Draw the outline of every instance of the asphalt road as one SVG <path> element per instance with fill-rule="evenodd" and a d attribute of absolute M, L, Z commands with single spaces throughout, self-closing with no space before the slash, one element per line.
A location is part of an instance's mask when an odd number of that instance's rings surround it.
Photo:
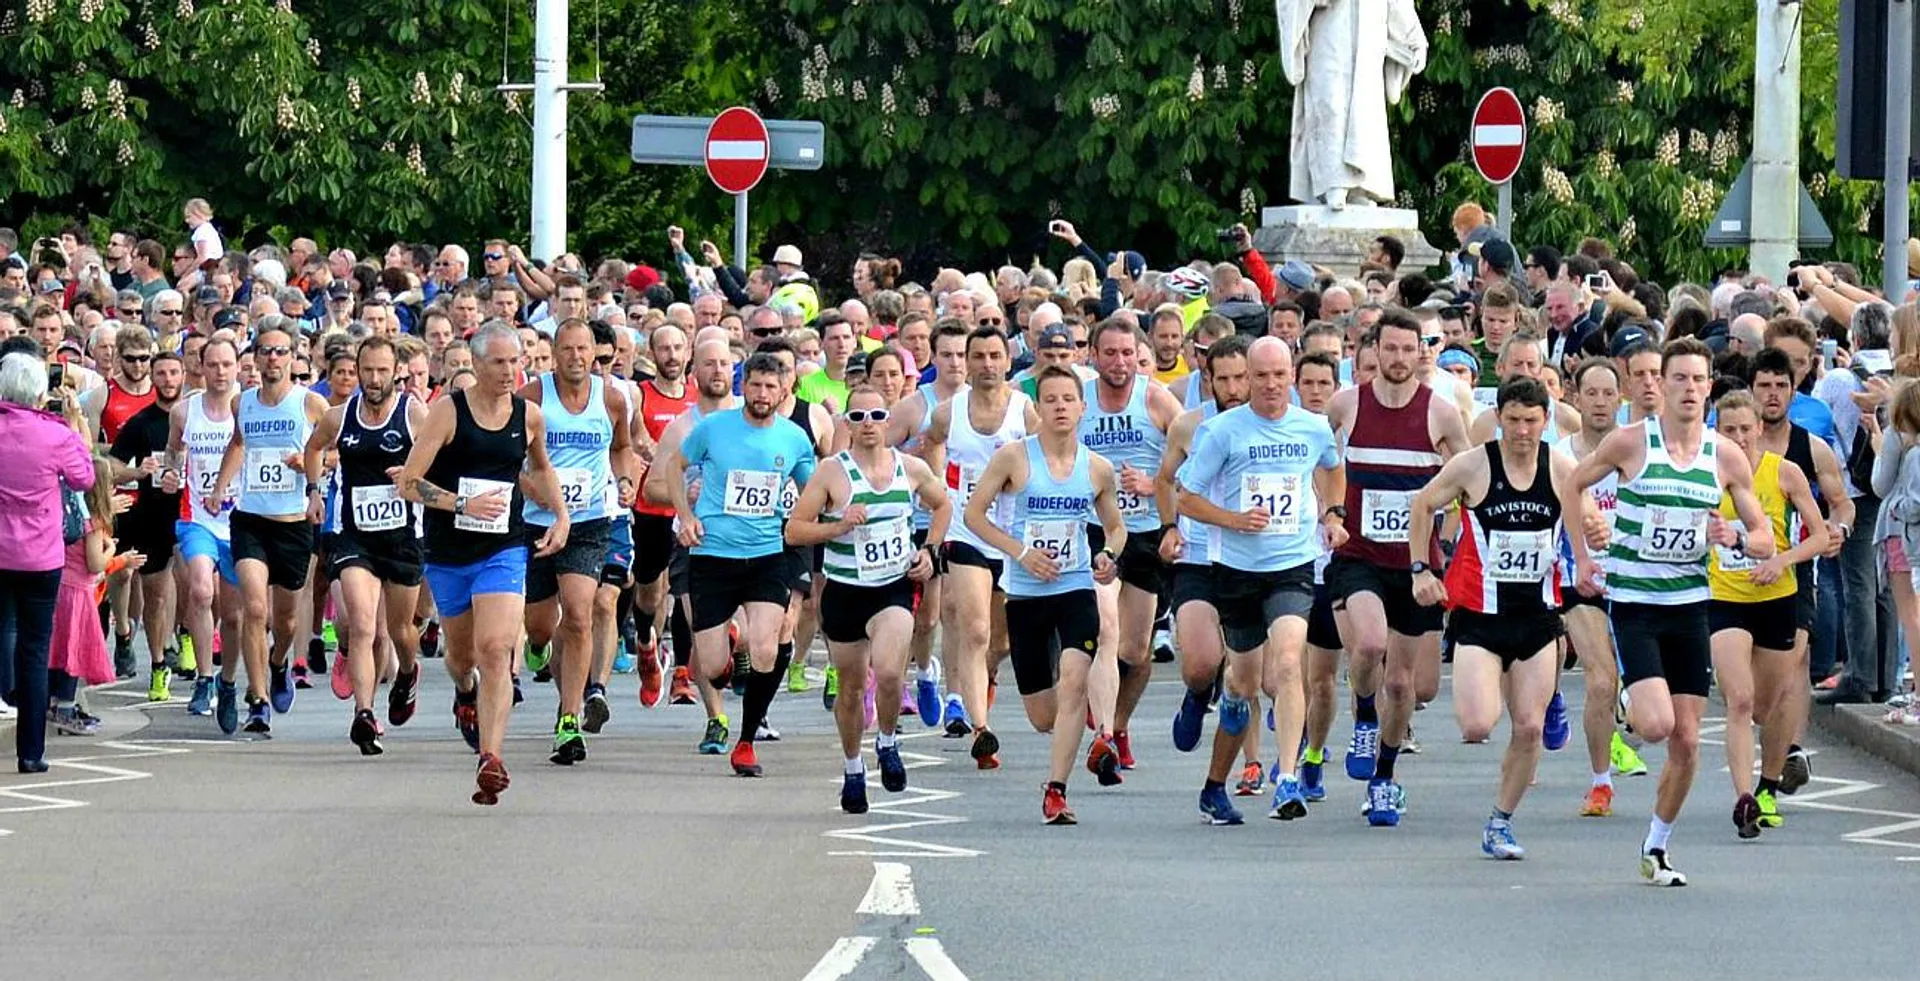
<path fill-rule="evenodd" d="M 1497 864 L 1478 852 L 1501 745 L 1461 746 L 1444 697 L 1415 720 L 1427 752 L 1401 763 L 1411 808 L 1399 829 L 1369 829 L 1358 813 L 1362 785 L 1340 778 L 1306 820 L 1282 825 L 1246 798 L 1247 826 L 1205 827 L 1194 808 L 1203 760 L 1173 752 L 1165 730 L 1179 695 L 1170 670 L 1151 689 L 1135 730 L 1140 767 L 1110 791 L 1078 772 L 1070 792 L 1079 827 L 1043 827 L 1038 816 L 1046 746 L 1010 703 L 997 713 L 1005 767 L 977 773 L 960 743 L 907 725 L 911 787 L 859 819 L 837 811 L 839 761 L 816 693 L 779 698 L 772 717 L 787 739 L 762 751 L 766 779 L 734 779 L 722 758 L 696 756 L 697 708 L 639 709 L 628 677 L 616 681 L 615 717 L 585 765 L 568 770 L 545 763 L 552 694 L 536 690 L 515 717 L 507 761 L 515 783 L 496 809 L 470 804 L 472 758 L 450 726 L 448 681 L 431 671 L 419 718 L 389 736 L 386 756 L 362 759 L 344 737 L 350 713 L 323 688 L 306 692 L 269 741 L 222 740 L 211 721 L 102 692 L 109 735 L 53 742 L 50 775 L 0 777 L 0 979 L 74 972 L 101 977 L 339 979 L 618 977 L 648 979 L 1183 979 L 1226 971 L 1321 978 L 1788 977 L 1886 978 L 1910 972 L 1913 911 L 1920 894 L 1920 786 L 1855 751 L 1814 742 L 1816 782 L 1784 805 L 1787 826 L 1748 844 L 1734 838 L 1725 772 L 1708 764 L 1672 843 L 1689 888 L 1654 890 L 1636 875 L 1652 778 L 1620 779 L 1614 819 L 1576 817 L 1586 778 L 1578 743 L 1549 757 L 1516 822 L 1529 859 Z"/>

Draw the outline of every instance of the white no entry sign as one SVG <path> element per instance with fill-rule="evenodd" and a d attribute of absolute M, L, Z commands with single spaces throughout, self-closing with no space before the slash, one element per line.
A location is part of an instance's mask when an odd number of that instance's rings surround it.
<path fill-rule="evenodd" d="M 1496 87 L 1484 93 L 1473 114 L 1471 128 L 1471 149 L 1474 164 L 1481 175 L 1490 183 L 1505 184 L 1516 175 L 1524 158 L 1526 142 L 1526 131 L 1524 111 L 1516 94 L 1508 88 Z"/>
<path fill-rule="evenodd" d="M 719 114 L 708 128 L 705 146 L 705 164 L 708 175 L 721 190 L 734 194 L 744 194 L 758 184 L 767 171 L 771 154 L 770 140 L 766 125 L 759 115 L 749 108 L 732 107 Z"/>

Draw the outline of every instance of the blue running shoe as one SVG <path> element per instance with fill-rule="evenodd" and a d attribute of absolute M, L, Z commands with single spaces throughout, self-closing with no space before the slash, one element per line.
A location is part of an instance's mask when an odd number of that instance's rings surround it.
<path fill-rule="evenodd" d="M 703 755 L 719 755 L 725 752 L 729 734 L 729 728 L 723 717 L 708 719 L 703 737 L 698 746 L 698 752 Z"/>
<path fill-rule="evenodd" d="M 1369 825 L 1375 827 L 1397 827 L 1400 815 L 1400 807 L 1396 804 L 1393 782 L 1385 779 L 1374 779 L 1368 783 L 1368 797 L 1365 812 Z"/>
<path fill-rule="evenodd" d="M 1379 727 L 1377 723 L 1356 723 L 1351 737 L 1350 748 L 1345 760 L 1345 768 L 1350 779 L 1364 781 L 1372 779 L 1378 753 L 1379 737 Z"/>
<path fill-rule="evenodd" d="M 845 813 L 858 815 L 867 813 L 869 807 L 866 790 L 866 777 L 864 772 L 853 774 L 844 774 L 843 785 L 840 797 L 840 805 Z"/>
<path fill-rule="evenodd" d="M 271 735 L 271 710 L 268 702 L 263 701 L 250 703 L 246 722 L 243 727 L 244 731 L 252 734 Z"/>
<path fill-rule="evenodd" d="M 1199 809 L 1211 825 L 1240 825 L 1244 823 L 1243 815 L 1233 805 L 1224 787 L 1203 789 L 1199 799 Z"/>
<path fill-rule="evenodd" d="M 625 674 L 631 673 L 635 670 L 636 662 L 634 655 L 629 652 L 623 643 L 613 661 L 612 668 L 616 673 Z"/>
<path fill-rule="evenodd" d="M 1490 820 L 1483 830 L 1482 852 L 1492 858 L 1503 860 L 1519 860 L 1525 858 L 1525 850 L 1513 836 L 1510 821 Z"/>
<path fill-rule="evenodd" d="M 1307 813 L 1307 802 L 1299 781 L 1296 777 L 1288 776 L 1277 781 L 1269 815 L 1270 819 L 1286 821 L 1304 817 Z"/>
<path fill-rule="evenodd" d="M 195 678 L 193 690 L 188 706 L 188 714 L 195 716 L 207 716 L 212 714 L 212 702 L 214 695 L 214 678 Z"/>
<path fill-rule="evenodd" d="M 1230 736 L 1241 736 L 1251 720 L 1251 704 L 1245 699 L 1229 695 L 1222 699 L 1219 712 L 1219 725 L 1221 730 Z"/>
<path fill-rule="evenodd" d="M 234 681 L 222 680 L 215 681 L 216 708 L 216 720 L 224 734 L 233 735 L 238 731 L 239 723 L 237 686 Z"/>
<path fill-rule="evenodd" d="M 916 713 L 926 726 L 933 727 L 940 724 L 942 706 L 938 683 L 930 677 L 919 677 L 915 682 Z"/>
<path fill-rule="evenodd" d="M 1562 695 L 1559 691 L 1555 691 L 1547 707 L 1544 719 L 1542 742 L 1545 749 L 1549 751 L 1556 751 L 1564 748 L 1570 738 L 1570 724 Z"/>
<path fill-rule="evenodd" d="M 888 792 L 899 793 L 907 787 L 907 772 L 896 745 L 885 747 L 875 747 L 883 786 Z"/>
<path fill-rule="evenodd" d="M 1325 801 L 1326 791 L 1324 783 L 1324 764 L 1302 763 L 1299 769 L 1299 779 L 1304 799 L 1310 803 Z"/>
<path fill-rule="evenodd" d="M 944 729 L 946 738 L 959 738 L 967 736 L 972 732 L 962 700 L 957 694 L 949 693 L 945 710 Z"/>
<path fill-rule="evenodd" d="M 1172 723 L 1172 737 L 1175 748 L 1181 752 L 1192 752 L 1200 742 L 1207 705 L 1204 694 L 1189 689 L 1185 693 L 1180 707 Z"/>
<path fill-rule="evenodd" d="M 291 680 L 289 665 L 283 665 L 270 669 L 270 697 L 273 711 L 280 714 L 287 714 L 293 706 L 295 697 L 295 688 Z"/>

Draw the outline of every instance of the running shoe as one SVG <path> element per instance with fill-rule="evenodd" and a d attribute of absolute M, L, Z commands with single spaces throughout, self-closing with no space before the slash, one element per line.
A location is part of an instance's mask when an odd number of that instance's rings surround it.
<path fill-rule="evenodd" d="M 1812 775 L 1809 756 L 1803 748 L 1796 745 L 1791 748 L 1785 760 L 1780 780 L 1780 792 L 1789 795 L 1793 795 L 1810 781 Z"/>
<path fill-rule="evenodd" d="M 691 705 L 697 701 L 697 691 L 692 681 L 689 668 L 684 666 L 676 666 L 673 671 L 669 700 L 672 705 Z M 645 678 L 643 673 L 642 689 L 644 705 Z"/>
<path fill-rule="evenodd" d="M 1226 793 L 1224 787 L 1203 788 L 1199 798 L 1199 810 L 1209 823 L 1217 826 L 1226 825 L 1240 825 L 1244 823 L 1243 815 L 1234 805 Z"/>
<path fill-rule="evenodd" d="M 309 676 L 309 670 L 303 660 L 292 663 L 290 671 L 294 690 L 310 690 L 313 686 Z"/>
<path fill-rule="evenodd" d="M 453 712 L 457 729 L 472 751 L 478 752 L 480 737 L 477 712 L 477 689 L 464 692 L 456 690 L 453 706 Z"/>
<path fill-rule="evenodd" d="M 494 754 L 488 753 L 480 755 L 476 773 L 476 788 L 471 798 L 475 804 L 492 806 L 498 803 L 500 794 L 510 786 L 510 778 L 502 760 Z"/>
<path fill-rule="evenodd" d="M 1617 730 L 1612 737 L 1610 752 L 1611 765 L 1616 772 L 1624 776 L 1645 776 L 1648 772 L 1648 767 L 1632 746 L 1628 744 L 1622 735 Z"/>
<path fill-rule="evenodd" d="M 730 757 L 730 763 L 735 774 L 742 777 L 756 778 L 762 776 L 763 770 L 757 760 L 753 742 L 742 739 L 736 745 Z"/>
<path fill-rule="evenodd" d="M 1610 817 L 1612 813 L 1612 806 L 1614 791 L 1610 784 L 1591 786 L 1583 799 L 1579 816 L 1588 817 Z"/>
<path fill-rule="evenodd" d="M 1204 720 L 1208 707 L 1205 695 L 1188 688 L 1184 693 L 1180 707 L 1172 723 L 1172 740 L 1177 752 L 1191 752 L 1197 747 L 1202 735 Z"/>
<path fill-rule="evenodd" d="M 822 703 L 825 710 L 830 712 L 834 709 L 840 689 L 838 672 L 834 667 L 830 666 L 825 669 L 825 677 L 822 692 Z"/>
<path fill-rule="evenodd" d="M 612 661 L 612 669 L 615 673 L 622 674 L 632 673 L 637 665 L 637 659 L 623 641 Z M 656 661 L 655 668 L 657 675 L 658 667 Z"/>
<path fill-rule="evenodd" d="M 327 644 L 323 638 L 315 637 L 310 640 L 304 665 L 313 673 L 326 673 L 328 669 Z"/>
<path fill-rule="evenodd" d="M 1303 763 L 1299 767 L 1299 778 L 1305 799 L 1310 803 L 1324 801 L 1326 797 L 1326 790 L 1324 782 L 1324 763 Z"/>
<path fill-rule="evenodd" d="M 1515 840 L 1510 821 L 1491 819 L 1484 828 L 1482 846 L 1483 853 L 1490 857 L 1501 860 L 1519 860 L 1525 857 L 1525 849 Z"/>
<path fill-rule="evenodd" d="M 1243 765 L 1241 775 L 1235 786 L 1234 795 L 1244 797 L 1258 795 L 1264 787 L 1266 782 L 1266 774 L 1260 762 L 1256 760 L 1249 760 Z"/>
<path fill-rule="evenodd" d="M 792 693 L 801 693 L 808 690 L 808 682 L 806 677 L 805 664 L 796 658 L 789 665 L 787 672 L 787 692 Z"/>
<path fill-rule="evenodd" d="M 749 653 L 743 648 L 735 648 L 732 654 L 732 665 L 730 675 L 730 688 L 737 697 L 745 697 L 749 680 L 754 672 Z"/>
<path fill-rule="evenodd" d="M 1098 781 L 1101 786 L 1117 786 L 1123 781 L 1119 771 L 1117 753 L 1114 748 L 1112 738 L 1106 735 L 1100 735 L 1095 737 L 1090 746 L 1086 762 L 1087 769 L 1096 775 Z"/>
<path fill-rule="evenodd" d="M 1077 818 L 1068 806 L 1064 790 L 1050 785 L 1044 789 L 1042 810 L 1044 823 L 1050 825 L 1077 825 Z"/>
<path fill-rule="evenodd" d="M 335 664 L 329 678 L 331 690 L 337 700 L 347 700 L 353 698 L 353 690 L 352 673 L 349 659 L 343 655 Z"/>
<path fill-rule="evenodd" d="M 419 655 L 426 658 L 435 658 L 440 656 L 440 624 L 437 619 L 427 621 L 419 635 Z"/>
<path fill-rule="evenodd" d="M 763 719 L 759 725 L 754 737 L 756 742 L 781 742 L 781 734 Z"/>
<path fill-rule="evenodd" d="M 1641 858 L 1640 869 L 1642 877 L 1653 885 L 1667 887 L 1683 887 L 1687 885 L 1687 876 L 1670 866 L 1666 849 L 1655 848 L 1644 850 Z"/>
<path fill-rule="evenodd" d="M 866 788 L 866 775 L 864 770 L 858 773 L 848 773 L 843 775 L 843 784 L 840 796 L 840 805 L 844 813 L 859 815 L 867 813 L 869 807 Z"/>
<path fill-rule="evenodd" d="M 1251 704 L 1245 699 L 1229 695 L 1223 698 L 1219 707 L 1219 718 L 1218 723 L 1220 730 L 1230 736 L 1238 737 L 1244 734 L 1251 717 Z"/>
<path fill-rule="evenodd" d="M 730 735 L 729 728 L 723 716 L 708 719 L 703 737 L 698 746 L 698 752 L 703 755 L 719 755 L 725 752 L 725 747 Z"/>
<path fill-rule="evenodd" d="M 1777 797 L 1771 789 L 1761 791 L 1754 796 L 1760 813 L 1758 821 L 1759 827 L 1765 829 L 1776 829 L 1782 827 L 1784 822 L 1778 808 Z"/>
<path fill-rule="evenodd" d="M 1345 769 L 1350 779 L 1364 781 L 1372 779 L 1379 746 L 1379 728 L 1377 723 L 1355 722 L 1349 750 L 1345 760 Z"/>
<path fill-rule="evenodd" d="M 1307 802 L 1297 777 L 1285 776 L 1277 781 L 1270 805 L 1269 819 L 1288 821 L 1304 817 L 1307 813 Z"/>
<path fill-rule="evenodd" d="M 997 755 L 1000 745 L 996 735 L 990 729 L 980 728 L 974 730 L 974 739 L 970 749 L 970 754 L 976 764 L 977 769 L 984 770 L 998 769 L 1000 765 Z"/>
<path fill-rule="evenodd" d="M 150 684 L 147 698 L 149 702 L 164 702 L 170 700 L 170 672 L 164 663 L 150 666 Z"/>
<path fill-rule="evenodd" d="M 1750 840 L 1758 837 L 1761 832 L 1759 824 L 1760 808 L 1753 794 L 1749 793 L 1740 795 L 1733 808 L 1732 820 L 1737 830 L 1738 837 L 1743 840 Z"/>
<path fill-rule="evenodd" d="M 350 739 L 359 749 L 363 756 L 371 756 L 380 755 L 384 750 L 380 740 L 382 734 L 377 720 L 370 709 L 357 710 L 350 729 Z"/>
<path fill-rule="evenodd" d="M 1399 750 L 1401 755 L 1419 755 L 1422 751 L 1422 746 L 1415 736 L 1413 728 L 1409 723 L 1404 738 Z"/>
<path fill-rule="evenodd" d="M 603 688 L 597 684 L 590 685 L 584 701 L 581 728 L 585 733 L 598 734 L 610 719 L 610 706 Z"/>
<path fill-rule="evenodd" d="M 558 765 L 569 766 L 587 759 L 586 743 L 582 734 L 578 717 L 570 714 L 563 714 L 558 719 L 554 732 L 553 750 L 550 756 L 550 762 Z"/>
<path fill-rule="evenodd" d="M 214 690 L 214 679 L 209 678 L 195 678 L 193 686 L 193 691 L 188 704 L 188 714 L 195 716 L 206 716 L 212 714 L 212 702 Z"/>
<path fill-rule="evenodd" d="M 263 735 L 270 735 L 271 731 L 270 719 L 271 715 L 271 707 L 267 701 L 249 702 L 248 716 L 243 728 L 244 732 Z"/>
<path fill-rule="evenodd" d="M 907 784 L 907 772 L 901 757 L 898 747 L 894 746 L 876 747 L 876 754 L 883 787 L 890 792 L 897 793 L 903 791 Z"/>
<path fill-rule="evenodd" d="M 289 665 L 283 664 L 276 667 L 270 667 L 270 699 L 274 711 L 280 714 L 289 714 L 295 700 L 295 689 L 291 681 Z"/>
<path fill-rule="evenodd" d="M 1123 771 L 1133 770 L 1136 766 L 1136 761 L 1131 751 L 1130 734 L 1125 730 L 1118 730 L 1113 735 L 1113 744 L 1118 758 L 1119 768 Z"/>
<path fill-rule="evenodd" d="M 511 680 L 512 688 L 512 694 L 511 705 L 517 706 L 523 703 L 525 699 L 520 676 L 516 674 L 512 676 Z M 543 681 L 546 679 L 541 679 L 536 677 L 536 681 Z"/>
<path fill-rule="evenodd" d="M 48 709 L 48 724 L 62 735 L 77 736 L 92 736 L 98 734 L 99 724 L 81 716 L 76 705 L 69 704 Z"/>
<path fill-rule="evenodd" d="M 916 713 L 925 725 L 932 727 L 940 724 L 942 707 L 938 682 L 924 673 L 915 680 L 914 689 L 916 705 Z"/>
<path fill-rule="evenodd" d="M 174 663 L 175 674 L 183 680 L 194 678 L 197 674 L 198 665 L 190 635 L 182 634 L 178 638 L 178 655 Z"/>
<path fill-rule="evenodd" d="M 1400 807 L 1396 805 L 1393 781 L 1375 778 L 1369 781 L 1365 815 L 1371 827 L 1396 827 L 1400 817 Z"/>
<path fill-rule="evenodd" d="M 661 700 L 663 675 L 659 659 L 648 651 L 646 656 L 638 659 L 637 666 L 640 677 L 639 696 L 640 704 L 646 708 L 656 707 Z M 683 678 L 677 670 L 674 681 L 676 687 L 675 696 L 676 702 L 678 697 L 678 687 L 684 680 L 691 689 L 690 678 Z"/>
<path fill-rule="evenodd" d="M 1546 709 L 1542 738 L 1542 746 L 1549 751 L 1557 751 L 1565 747 L 1570 738 L 1571 728 L 1562 694 L 1556 690 L 1553 694 Z"/>
<path fill-rule="evenodd" d="M 532 642 L 528 640 L 525 647 L 524 656 L 524 663 L 527 670 L 539 673 L 547 670 L 551 657 L 551 644 L 544 645 L 536 649 Z"/>
<path fill-rule="evenodd" d="M 215 682 L 216 694 L 216 717 L 219 728 L 228 736 L 237 732 L 239 726 L 237 685 L 232 681 L 222 679 Z"/>
<path fill-rule="evenodd" d="M 417 663 L 411 672 L 397 672 L 389 690 L 388 722 L 396 727 L 405 725 L 415 714 L 417 707 L 418 684 L 421 676 L 421 666 Z"/>
<path fill-rule="evenodd" d="M 944 733 L 947 738 L 961 738 L 972 732 L 962 700 L 959 695 L 950 692 L 947 697 L 944 720 Z"/>
<path fill-rule="evenodd" d="M 1153 633 L 1152 641 L 1153 645 L 1152 659 L 1154 663 L 1171 663 L 1175 658 L 1171 631 L 1163 627 L 1158 627 Z"/>
<path fill-rule="evenodd" d="M 124 636 L 115 635 L 115 645 L 114 660 L 117 677 L 122 680 L 130 679 L 137 676 L 137 670 L 131 634 Z"/>

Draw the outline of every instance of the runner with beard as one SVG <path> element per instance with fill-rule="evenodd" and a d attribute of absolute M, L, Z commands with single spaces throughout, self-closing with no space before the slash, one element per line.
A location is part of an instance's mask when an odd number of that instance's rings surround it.
<path fill-rule="evenodd" d="M 663 664 L 659 655 L 660 627 L 668 611 L 667 569 L 676 547 L 671 507 L 643 497 L 634 504 L 633 528 L 636 590 L 635 609 L 637 644 L 634 651 L 640 676 L 639 700 L 645 708 L 657 705 L 661 696 Z M 687 383 L 689 353 L 686 334 L 671 324 L 656 328 L 649 337 L 649 353 L 654 366 L 654 378 L 637 383 L 638 418 L 644 432 L 636 432 L 636 450 L 643 464 L 650 467 L 669 427 L 699 399 L 699 391 Z M 675 630 L 670 699 L 673 704 L 692 704 L 697 695 L 686 664 L 691 652 L 690 629 Z"/>
<path fill-rule="evenodd" d="M 178 478 L 169 485 L 163 478 L 172 411 L 183 393 L 184 371 L 179 355 L 136 353 L 151 360 L 138 366 L 150 384 L 151 403 L 120 423 L 111 445 L 116 479 L 133 479 L 139 482 L 133 505 L 115 520 L 119 549 L 144 555 L 146 561 L 135 571 L 150 658 L 149 701 L 163 701 L 170 697 L 168 653 L 175 640 L 175 594 L 173 574 L 169 567 L 176 542 L 174 520 L 181 509 Z M 199 675 L 199 662 L 181 666 L 191 675 Z M 206 659 L 205 674 L 212 674 L 211 656 Z"/>
<path fill-rule="evenodd" d="M 114 333 L 115 357 L 113 373 L 104 384 L 85 391 L 80 400 L 82 411 L 101 444 L 112 447 L 128 420 L 156 402 L 156 394 L 151 369 L 154 353 L 153 338 L 142 325 L 125 325 Z M 117 674 L 123 678 L 134 677 L 134 653 L 132 647 L 134 570 L 126 570 L 108 578 L 115 641 L 114 656 Z M 157 635 L 151 627 L 170 618 L 170 610 L 157 617 L 144 601 L 150 589 L 143 578 L 140 608 L 145 611 L 149 643 L 155 658 L 171 653 L 171 635 Z M 134 549 L 140 536 L 132 531 L 131 519 L 124 515 L 114 519 L 115 537 L 121 552 Z M 165 701 L 168 696 L 164 671 L 151 682 L 149 700 Z M 149 562 L 160 561 L 163 569 L 167 554 L 143 551 Z M 124 485 L 135 478 L 122 475 Z M 135 491 L 132 486 L 122 486 L 122 491 Z M 131 464 L 138 469 L 142 460 Z"/>

